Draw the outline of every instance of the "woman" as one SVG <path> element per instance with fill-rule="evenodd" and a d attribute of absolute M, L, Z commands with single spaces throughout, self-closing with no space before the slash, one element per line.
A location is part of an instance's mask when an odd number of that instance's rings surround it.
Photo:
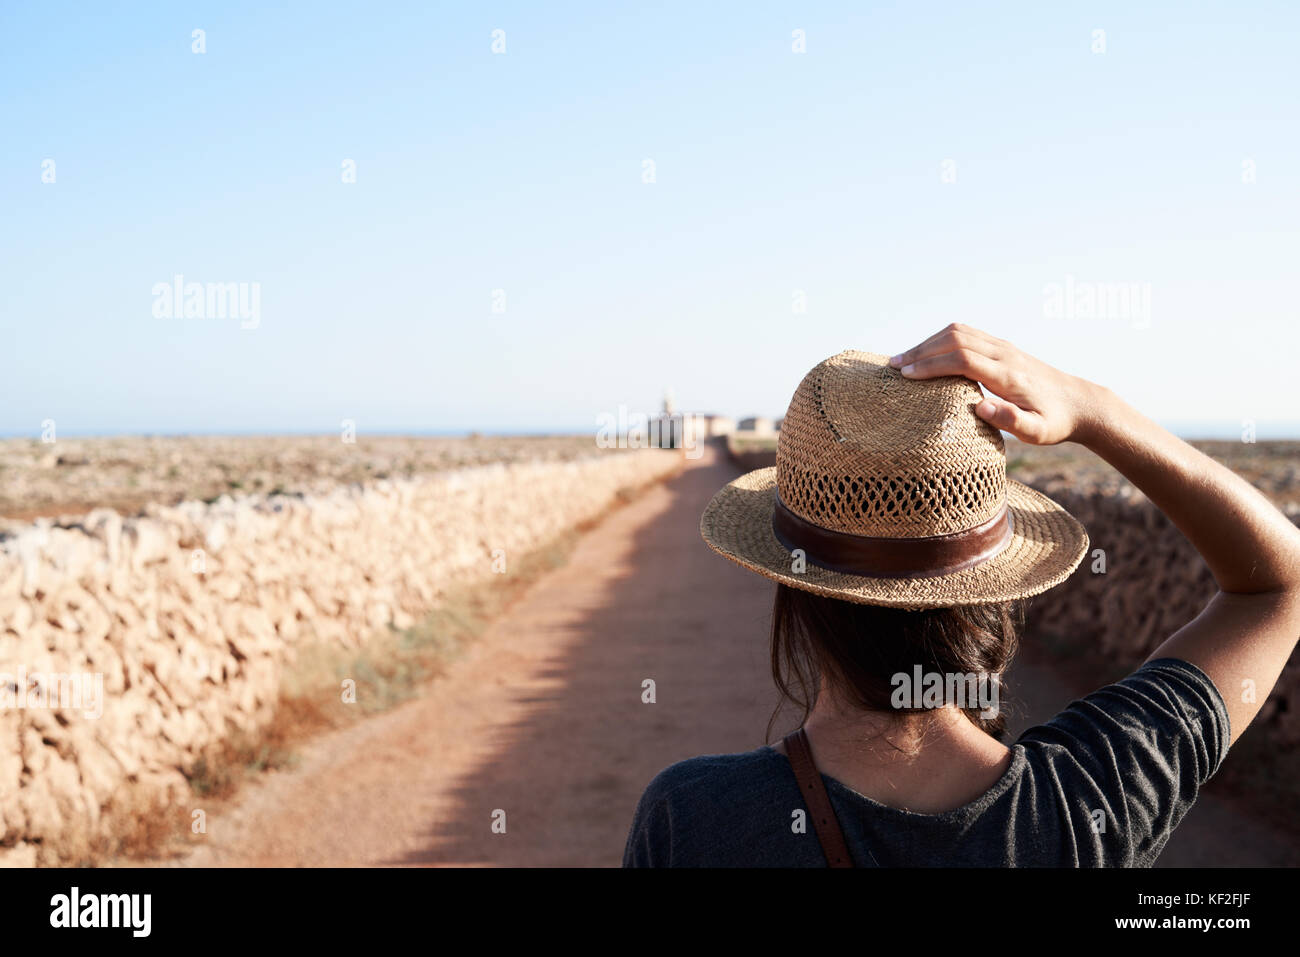
<path fill-rule="evenodd" d="M 783 423 L 775 467 L 743 475 L 714 496 L 701 522 L 702 535 L 718 553 L 778 583 L 772 630 L 772 672 L 782 696 L 803 708 L 803 725 L 775 747 L 684 760 L 659 773 L 643 794 L 628 838 L 624 866 L 1150 866 L 1210 776 L 1265 701 L 1300 636 L 1300 532 L 1248 483 L 1136 412 L 1105 388 L 1061 372 L 980 330 L 953 324 L 898 357 L 847 352 L 821 363 L 802 381 Z M 1079 442 L 1118 469 L 1176 524 L 1205 560 L 1220 589 L 1198 616 L 1169 637 L 1134 674 L 1083 699 L 1009 745 L 1000 742 L 998 679 L 1014 654 L 1022 601 L 1066 580 L 1089 548 L 1086 533 L 1058 504 L 1006 477 L 1001 429 L 1033 445 Z"/>

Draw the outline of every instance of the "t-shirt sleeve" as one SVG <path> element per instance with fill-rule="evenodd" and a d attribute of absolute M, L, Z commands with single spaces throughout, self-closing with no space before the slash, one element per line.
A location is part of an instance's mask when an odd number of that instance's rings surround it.
<path fill-rule="evenodd" d="M 623 864 L 625 868 L 670 866 L 668 841 L 669 835 L 667 801 L 653 797 L 648 792 L 640 799 L 625 845 Z"/>
<path fill-rule="evenodd" d="M 681 786 L 694 778 L 689 770 L 696 762 L 687 761 L 678 763 L 659 772 L 648 785 L 638 802 L 625 846 L 623 867 L 674 867 L 672 842 L 674 795 Z"/>
<path fill-rule="evenodd" d="M 1228 714 L 1221 695 L 1209 677 L 1196 666 L 1180 659 L 1164 658 L 1149 661 L 1131 675 L 1074 703 L 1047 723 L 1030 729 L 1019 740 L 1035 753 L 1049 779 L 1043 794 L 1060 803 L 1073 833 L 1080 863 L 1116 866 L 1150 866 L 1193 803 L 1202 785 L 1217 771 L 1227 753 L 1231 739 Z"/>

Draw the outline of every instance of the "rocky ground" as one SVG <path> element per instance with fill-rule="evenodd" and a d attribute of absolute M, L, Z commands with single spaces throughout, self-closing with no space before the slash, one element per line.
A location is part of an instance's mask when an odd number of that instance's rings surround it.
<path fill-rule="evenodd" d="M 325 492 L 339 485 L 391 478 L 407 478 L 475 465 L 544 461 L 570 461 L 599 452 L 591 435 L 519 437 L 479 436 L 448 438 L 356 435 L 350 443 L 343 434 L 314 436 L 158 436 L 59 439 L 51 444 L 37 439 L 0 439 L 0 519 L 27 520 L 44 516 L 83 513 L 100 506 L 112 507 L 127 517 L 149 504 L 172 505 L 191 499 L 211 501 L 224 494 L 288 492 L 297 493 Z"/>
<path fill-rule="evenodd" d="M 1070 443 L 1053 446 L 1032 446 L 1008 438 L 1007 445 L 1007 466 L 1010 477 L 1046 490 L 1059 488 L 1106 494 L 1132 495 L 1135 491 L 1123 477 L 1100 458 L 1080 446 Z M 1244 477 L 1277 504 L 1300 503 L 1300 441 L 1261 441 L 1253 443 L 1213 440 L 1193 440 L 1191 444 Z"/>

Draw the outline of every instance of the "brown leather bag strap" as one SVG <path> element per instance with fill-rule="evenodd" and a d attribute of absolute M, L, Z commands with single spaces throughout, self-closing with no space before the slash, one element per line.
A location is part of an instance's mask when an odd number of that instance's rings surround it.
<path fill-rule="evenodd" d="M 820 773 L 813 760 L 805 732 L 802 727 L 783 738 L 786 752 L 813 821 L 814 828 L 829 866 L 833 868 L 850 868 L 854 866 L 843 835 Z"/>

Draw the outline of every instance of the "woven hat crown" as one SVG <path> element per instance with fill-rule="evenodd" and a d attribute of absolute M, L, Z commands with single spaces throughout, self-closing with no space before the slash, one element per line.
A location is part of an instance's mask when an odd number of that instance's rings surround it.
<path fill-rule="evenodd" d="M 972 381 L 958 376 L 916 381 L 902 377 L 883 355 L 847 350 L 820 363 L 806 375 L 793 396 L 779 434 L 776 468 L 777 491 L 783 504 L 798 516 L 825 529 L 857 535 L 890 538 L 914 538 L 944 535 L 969 530 L 995 517 L 1006 505 L 1005 445 L 999 430 L 975 416 L 974 407 L 984 396 Z"/>

